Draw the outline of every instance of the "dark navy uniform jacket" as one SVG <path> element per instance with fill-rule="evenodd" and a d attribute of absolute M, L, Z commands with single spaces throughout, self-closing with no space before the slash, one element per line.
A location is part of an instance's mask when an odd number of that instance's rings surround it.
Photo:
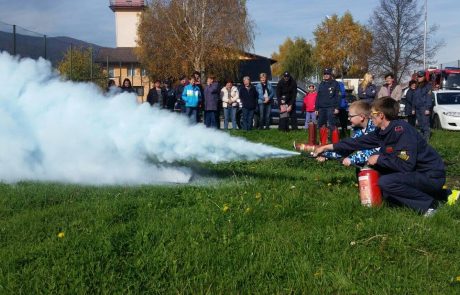
<path fill-rule="evenodd" d="M 315 105 L 317 110 L 320 108 L 332 108 L 339 109 L 340 103 L 340 94 L 339 96 L 340 88 L 339 83 L 335 80 L 332 79 L 327 81 L 323 80 L 318 87 L 316 104 Z"/>
<path fill-rule="evenodd" d="M 417 87 L 413 95 L 413 109 L 415 109 L 419 111 L 431 110 L 432 102 L 432 98 L 431 85 L 427 82 L 425 85 Z"/>
<path fill-rule="evenodd" d="M 434 178 L 445 177 L 445 166 L 440 156 L 422 137 L 416 129 L 403 120 L 393 120 L 384 130 L 377 128 L 372 132 L 357 138 L 347 138 L 333 145 L 335 151 L 344 154 L 351 151 L 380 147 L 379 156 L 376 167 L 381 173 L 385 174 L 397 172 L 411 172 L 416 171 Z"/>

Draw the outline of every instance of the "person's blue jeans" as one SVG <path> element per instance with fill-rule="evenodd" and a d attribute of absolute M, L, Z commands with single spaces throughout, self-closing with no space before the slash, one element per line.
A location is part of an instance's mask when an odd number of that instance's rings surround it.
<path fill-rule="evenodd" d="M 243 107 L 242 110 L 243 121 L 242 128 L 247 131 L 251 130 L 253 125 L 254 109 L 248 109 Z"/>
<path fill-rule="evenodd" d="M 260 129 L 264 128 L 268 129 L 270 125 L 270 119 L 271 109 L 272 107 L 270 103 L 266 104 L 265 103 L 261 103 L 260 105 L 259 103 L 259 127 Z"/>
<path fill-rule="evenodd" d="M 217 121 L 216 119 L 217 115 L 217 111 L 207 110 L 209 111 L 205 111 L 204 115 L 205 125 L 207 128 L 217 128 Z"/>
<path fill-rule="evenodd" d="M 235 129 L 237 128 L 236 117 L 237 107 L 226 107 L 228 108 L 224 108 L 224 129 L 227 130 L 228 128 L 230 118 L 232 123 L 232 128 Z"/>
<path fill-rule="evenodd" d="M 185 113 L 188 118 L 189 118 L 190 122 L 195 124 L 197 121 L 197 107 L 186 107 L 185 109 Z"/>

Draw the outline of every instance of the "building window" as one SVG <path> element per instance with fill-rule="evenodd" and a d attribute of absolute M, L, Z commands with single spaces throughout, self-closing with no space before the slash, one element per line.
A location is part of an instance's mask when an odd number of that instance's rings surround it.
<path fill-rule="evenodd" d="M 135 65 L 131 65 L 129 66 L 128 67 L 128 76 L 135 76 L 136 74 L 135 70 L 136 70 L 134 66 Z"/>
<path fill-rule="evenodd" d="M 115 76 L 114 71 L 114 67 L 112 66 L 111 65 L 108 69 L 108 74 L 109 78 L 114 78 Z"/>
<path fill-rule="evenodd" d="M 143 68 L 141 71 L 141 75 L 143 76 L 147 76 L 147 72 L 146 69 Z"/>

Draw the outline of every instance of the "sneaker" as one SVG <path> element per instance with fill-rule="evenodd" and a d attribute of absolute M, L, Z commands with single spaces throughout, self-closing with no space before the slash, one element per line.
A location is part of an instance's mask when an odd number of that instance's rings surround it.
<path fill-rule="evenodd" d="M 447 200 L 447 204 L 451 206 L 455 204 L 457 201 L 459 197 L 460 193 L 460 191 L 458 190 L 452 190 L 452 193 L 448 196 Z"/>
<path fill-rule="evenodd" d="M 424 214 L 423 216 L 426 217 L 432 217 L 437 211 L 437 210 L 433 208 L 429 208 Z"/>

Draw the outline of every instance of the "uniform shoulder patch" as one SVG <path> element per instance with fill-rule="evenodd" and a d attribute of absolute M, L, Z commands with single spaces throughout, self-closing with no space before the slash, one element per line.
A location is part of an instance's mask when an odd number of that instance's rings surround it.
<path fill-rule="evenodd" d="M 395 132 L 403 132 L 403 130 L 404 130 L 402 126 L 396 126 L 395 128 Z"/>
<path fill-rule="evenodd" d="M 409 159 L 409 155 L 408 155 L 407 151 L 402 150 L 402 151 L 399 152 L 398 157 L 403 160 L 406 161 Z"/>
<path fill-rule="evenodd" d="M 389 146 L 385 148 L 385 152 L 388 153 L 393 153 L 394 150 L 393 147 Z"/>

